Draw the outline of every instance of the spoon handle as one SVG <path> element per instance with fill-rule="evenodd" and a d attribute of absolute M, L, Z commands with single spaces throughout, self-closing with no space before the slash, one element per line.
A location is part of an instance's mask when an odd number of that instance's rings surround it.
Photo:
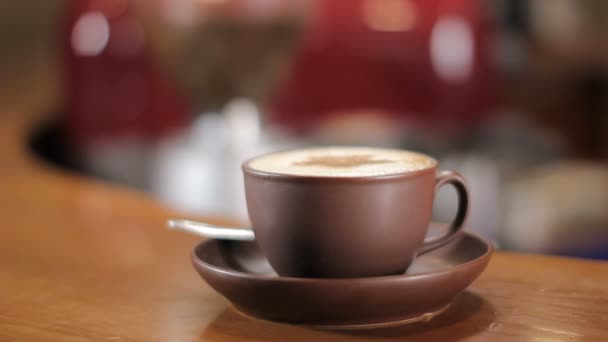
<path fill-rule="evenodd" d="M 167 221 L 167 227 L 170 229 L 174 229 L 179 230 L 214 239 L 224 240 L 245 241 L 254 241 L 255 237 L 253 231 L 249 228 L 238 228 L 218 226 L 202 222 L 198 222 L 186 220 L 171 219 Z"/>

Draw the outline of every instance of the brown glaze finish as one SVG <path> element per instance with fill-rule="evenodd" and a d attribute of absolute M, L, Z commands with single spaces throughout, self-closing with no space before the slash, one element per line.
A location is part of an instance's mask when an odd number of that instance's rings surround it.
<path fill-rule="evenodd" d="M 246 161 L 243 165 L 248 212 L 258 244 L 277 273 L 286 276 L 323 278 L 377 276 L 403 273 L 420 251 L 430 222 L 435 191 L 443 184 L 453 184 L 457 186 L 460 202 L 457 217 L 446 234 L 428 242 L 424 252 L 440 246 L 448 242 L 462 226 L 468 209 L 468 195 L 462 178 L 454 172 L 444 172 L 436 176 L 436 164 L 426 169 L 396 175 L 369 177 L 320 177 L 278 174 L 253 170 Z"/>
<path fill-rule="evenodd" d="M 406 274 L 382 277 L 321 279 L 278 277 L 253 242 L 206 241 L 195 248 L 192 257 L 195 268 L 208 283 L 229 300 L 241 311 L 259 318 L 290 323 L 329 327 L 387 324 L 411 320 L 438 312 L 447 307 L 453 298 L 479 276 L 489 262 L 492 251 L 491 244 L 473 235 L 466 234 L 447 245 L 416 259 Z"/>

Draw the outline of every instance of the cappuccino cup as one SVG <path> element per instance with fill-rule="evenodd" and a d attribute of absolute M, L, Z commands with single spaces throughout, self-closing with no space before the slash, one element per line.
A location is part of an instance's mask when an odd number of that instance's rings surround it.
<path fill-rule="evenodd" d="M 437 172 L 437 161 L 429 156 L 411 151 L 361 147 L 322 147 L 278 152 L 253 158 L 243 164 L 247 208 L 257 243 L 273 268 L 280 276 L 323 278 L 366 277 L 400 274 L 405 272 L 416 256 L 442 246 L 458 235 L 466 218 L 469 206 L 469 196 L 464 180 L 458 173 L 450 171 Z M 434 198 L 439 188 L 446 184 L 452 184 L 457 191 L 459 200 L 456 216 L 440 236 L 426 237 L 430 223 Z"/>

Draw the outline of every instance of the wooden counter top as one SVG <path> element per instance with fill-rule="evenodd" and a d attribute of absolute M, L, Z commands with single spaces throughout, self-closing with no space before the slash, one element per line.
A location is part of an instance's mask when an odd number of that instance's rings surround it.
<path fill-rule="evenodd" d="M 24 137 L 30 126 L 18 116 L 1 116 L 0 121 L 0 211 L 2 222 L 0 229 L 0 341 L 198 341 L 268 340 L 287 341 L 361 341 L 370 339 L 422 341 L 480 340 L 485 341 L 608 341 L 608 263 L 574 259 L 496 252 L 485 273 L 466 292 L 459 296 L 451 309 L 431 322 L 373 331 L 347 332 L 327 332 L 265 322 L 243 317 L 230 308 L 229 303 L 205 284 L 190 266 L 189 253 L 198 238 L 166 230 L 163 223 L 172 212 L 140 193 L 58 170 L 30 156 L 24 146 Z"/>

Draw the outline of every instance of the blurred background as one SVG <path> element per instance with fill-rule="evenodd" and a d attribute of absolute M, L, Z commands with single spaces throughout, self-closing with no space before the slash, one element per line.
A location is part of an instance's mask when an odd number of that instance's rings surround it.
<path fill-rule="evenodd" d="M 608 2 L 601 0 L 492 0 L 55 0 L 0 1 L 0 116 L 5 112 L 32 113 L 38 123 L 29 143 L 33 153 L 58 166 L 140 189 L 187 215 L 222 215 L 247 222 L 240 167 L 243 160 L 264 152 L 309 145 L 367 145 L 418 150 L 439 158 L 442 168 L 459 170 L 468 179 L 473 198 L 468 227 L 504 249 L 608 259 L 608 40 Z M 456 194 L 445 188 L 435 204 L 435 219 L 447 221 L 455 211 Z"/>

